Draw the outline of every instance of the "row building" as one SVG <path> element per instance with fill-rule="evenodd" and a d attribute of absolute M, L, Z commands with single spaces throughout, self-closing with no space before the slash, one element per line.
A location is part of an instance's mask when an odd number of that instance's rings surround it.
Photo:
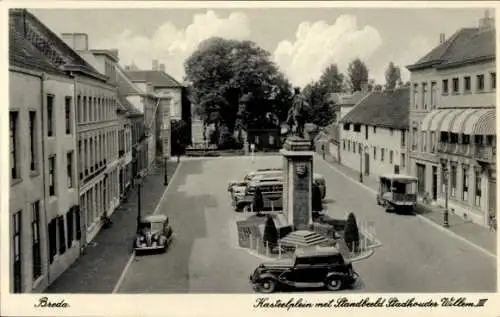
<path fill-rule="evenodd" d="M 446 39 L 444 34 L 440 34 L 440 42 L 434 49 L 413 64 L 407 67 L 411 74 L 411 94 L 409 102 L 410 114 L 410 172 L 419 178 L 419 195 L 428 198 L 438 205 L 444 206 L 448 197 L 450 210 L 460 216 L 486 226 L 490 217 L 495 217 L 496 213 L 496 78 L 495 22 L 487 13 L 480 21 L 478 27 L 462 28 Z"/>

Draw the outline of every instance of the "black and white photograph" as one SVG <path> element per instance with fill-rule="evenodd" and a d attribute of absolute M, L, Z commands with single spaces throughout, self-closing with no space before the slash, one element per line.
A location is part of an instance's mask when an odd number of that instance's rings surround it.
<path fill-rule="evenodd" d="M 74 2 L 10 2 L 3 5 L 5 23 L 5 98 L 10 113 L 4 123 L 5 143 L 2 172 L 2 296 L 13 300 L 2 300 L 2 315 L 15 316 L 14 299 L 20 294 L 33 296 L 26 302 L 33 314 L 60 314 L 77 305 L 74 295 L 129 295 L 121 304 L 123 313 L 148 315 L 147 307 L 137 307 L 142 295 L 160 295 L 165 304 L 160 313 L 169 315 L 167 307 L 177 304 L 171 295 L 221 295 L 230 306 L 233 295 L 246 295 L 242 311 L 274 313 L 297 312 L 318 297 L 345 306 L 366 305 L 415 308 L 440 306 L 472 309 L 479 316 L 484 303 L 491 312 L 497 294 L 496 69 L 496 3 L 422 5 L 328 2 L 180 2 L 88 1 L 85 5 Z M 89 307 L 85 314 L 94 315 L 102 308 Z M 332 308 L 320 310 L 320 314 L 338 313 Z"/>

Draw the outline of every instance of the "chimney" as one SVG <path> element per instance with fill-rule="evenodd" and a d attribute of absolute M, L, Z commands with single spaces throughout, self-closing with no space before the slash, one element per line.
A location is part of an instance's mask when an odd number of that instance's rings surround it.
<path fill-rule="evenodd" d="M 440 33 L 439 43 L 442 44 L 445 42 L 445 35 L 444 33 Z"/>
<path fill-rule="evenodd" d="M 77 51 L 87 51 L 88 49 L 88 35 L 85 33 L 62 33 L 61 36 L 62 40 L 70 47 L 74 50 Z"/>
<path fill-rule="evenodd" d="M 482 31 L 489 30 L 494 28 L 495 24 L 494 18 L 490 17 L 490 13 L 488 9 L 486 10 L 485 11 L 484 18 L 480 19 L 479 22 L 479 27 L 480 31 Z"/>
<path fill-rule="evenodd" d="M 159 68 L 159 64 L 158 60 L 154 59 L 156 60 L 152 60 L 152 70 L 157 71 Z"/>
<path fill-rule="evenodd" d="M 165 64 L 161 63 L 159 66 L 159 70 L 163 72 L 165 72 Z"/>

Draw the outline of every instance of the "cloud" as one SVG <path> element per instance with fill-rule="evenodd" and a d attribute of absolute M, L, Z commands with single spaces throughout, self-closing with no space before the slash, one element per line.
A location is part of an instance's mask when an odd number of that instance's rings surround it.
<path fill-rule="evenodd" d="M 103 47 L 110 47 L 110 42 L 114 48 L 119 49 L 120 65 L 128 65 L 133 63 L 141 69 L 151 69 L 152 60 L 156 59 L 165 64 L 166 71 L 180 82 L 184 75 L 184 70 L 183 63 L 194 51 L 199 43 L 206 39 L 215 36 L 231 39 L 247 39 L 250 34 L 250 27 L 246 15 L 236 12 L 231 13 L 227 18 L 220 17 L 213 11 L 210 10 L 202 14 L 195 14 L 191 24 L 184 29 L 179 29 L 170 22 L 166 22 L 157 29 L 152 37 L 147 37 L 139 34 L 135 34 L 128 29 L 118 35 L 105 39 L 96 46 Z"/>
<path fill-rule="evenodd" d="M 382 44 L 382 39 L 379 31 L 370 26 L 359 28 L 355 17 L 348 15 L 340 15 L 334 24 L 330 25 L 323 21 L 313 22 L 302 22 L 298 27 L 294 42 L 282 41 L 278 44 L 274 54 L 274 60 L 291 80 L 294 85 L 304 86 L 311 81 L 319 78 L 324 69 L 332 63 L 336 63 L 340 71 L 345 72 L 349 63 L 356 57 L 365 60 L 372 56 Z"/>

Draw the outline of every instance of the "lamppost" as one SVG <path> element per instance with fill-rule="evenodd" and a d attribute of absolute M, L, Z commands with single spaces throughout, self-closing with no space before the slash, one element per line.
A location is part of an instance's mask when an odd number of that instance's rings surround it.
<path fill-rule="evenodd" d="M 359 176 L 359 180 L 362 184 L 363 182 L 363 178 L 362 165 L 363 149 L 362 145 L 360 144 L 359 143 L 359 148 L 358 148 L 360 155 L 360 159 Z"/>
<path fill-rule="evenodd" d="M 142 178 L 140 173 L 137 178 L 137 193 L 138 197 L 137 206 L 137 233 L 139 233 L 140 229 L 141 220 L 141 216 L 142 210 L 141 211 L 142 205 L 141 201 L 142 191 Z"/>
<path fill-rule="evenodd" d="M 446 160 L 442 160 L 441 162 L 442 166 L 442 171 L 445 184 L 445 208 L 443 218 L 444 216 L 443 222 L 443 226 L 447 228 L 449 226 L 448 199 L 448 192 L 449 188 L 448 183 L 449 174 Z"/>
<path fill-rule="evenodd" d="M 165 154 L 164 159 L 164 186 L 167 186 L 168 185 L 168 181 L 167 166 L 167 157 Z"/>

